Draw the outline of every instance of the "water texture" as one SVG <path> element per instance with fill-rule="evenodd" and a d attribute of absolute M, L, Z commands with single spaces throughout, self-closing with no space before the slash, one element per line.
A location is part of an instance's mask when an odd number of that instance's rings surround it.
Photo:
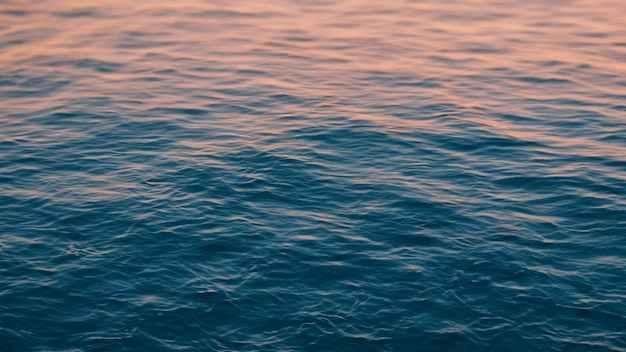
<path fill-rule="evenodd" d="M 579 1 L 518 0 L 406 1 L 151 1 L 5 0 L 0 3 L 0 351 L 626 351 L 626 2 L 609 0 Z"/>

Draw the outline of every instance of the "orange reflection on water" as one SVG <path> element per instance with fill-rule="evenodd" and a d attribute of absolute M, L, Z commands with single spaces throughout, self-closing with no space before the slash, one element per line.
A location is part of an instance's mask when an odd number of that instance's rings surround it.
<path fill-rule="evenodd" d="M 77 1 L 61 0 L 50 3 L 29 1 L 2 3 L 0 35 L 5 43 L 0 55 L 4 73 L 22 71 L 51 78 L 50 87 L 28 88 L 54 91 L 56 100 L 72 100 L 83 94 L 104 99 L 129 98 L 122 105 L 130 109 L 140 106 L 178 106 L 195 105 L 199 102 L 176 91 L 182 91 L 209 103 L 217 101 L 246 105 L 255 100 L 254 96 L 230 94 L 234 91 L 274 90 L 311 99 L 313 105 L 320 104 L 319 113 L 349 114 L 383 125 L 417 128 L 437 128 L 436 123 L 418 115 L 398 117 L 391 106 L 403 107 L 453 104 L 457 110 L 465 109 L 468 121 L 484 125 L 514 138 L 535 140 L 558 139 L 555 135 L 470 112 L 492 108 L 520 116 L 530 115 L 541 97 L 595 99 L 584 109 L 607 115 L 606 101 L 600 101 L 602 94 L 625 95 L 626 86 L 614 83 L 626 72 L 626 27 L 620 15 L 626 8 L 623 2 L 607 0 L 598 1 L 554 2 L 467 0 L 450 4 L 437 1 L 371 1 L 311 2 L 297 1 L 269 2 L 243 1 L 234 2 L 172 1 Z M 13 111 L 27 111 L 35 107 L 45 108 L 49 103 L 35 95 L 21 98 L 26 104 L 12 107 Z M 574 141 L 567 139 L 558 144 L 588 145 L 590 141 Z M 247 127 L 246 116 L 233 116 L 234 122 Z"/>

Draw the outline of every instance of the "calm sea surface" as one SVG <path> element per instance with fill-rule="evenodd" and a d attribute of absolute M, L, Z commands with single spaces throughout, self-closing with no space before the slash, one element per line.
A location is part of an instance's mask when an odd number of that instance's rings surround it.
<path fill-rule="evenodd" d="M 626 2 L 609 0 L 318 1 L 3 0 L 0 4 L 0 351 L 626 351 Z"/>

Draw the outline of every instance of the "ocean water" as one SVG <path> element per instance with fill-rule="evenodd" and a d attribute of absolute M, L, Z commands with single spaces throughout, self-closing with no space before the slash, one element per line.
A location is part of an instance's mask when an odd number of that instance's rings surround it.
<path fill-rule="evenodd" d="M 323 1 L 151 1 L 5 0 L 0 3 L 0 351 L 626 351 L 626 2 L 606 0 Z"/>

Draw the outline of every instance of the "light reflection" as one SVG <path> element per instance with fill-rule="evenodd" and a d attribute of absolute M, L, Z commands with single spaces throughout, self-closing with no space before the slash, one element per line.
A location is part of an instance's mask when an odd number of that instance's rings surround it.
<path fill-rule="evenodd" d="M 600 91 L 606 86 L 606 78 L 598 78 L 598 71 L 614 80 L 626 72 L 623 40 L 626 36 L 626 27 L 618 14 L 626 5 L 614 1 L 540 2 L 469 0 L 449 4 L 435 1 L 362 2 L 354 0 L 338 2 L 310 2 L 288 1 L 280 3 L 245 1 L 238 2 L 166 1 L 75 1 L 63 0 L 45 4 L 31 1 L 3 3 L 0 34 L 6 44 L 0 54 L 5 75 L 23 71 L 46 79 L 39 82 L 22 83 L 22 104 L 10 108 L 15 113 L 48 107 L 39 95 L 53 95 L 62 101 L 72 101 L 84 93 L 114 99 L 121 97 L 150 106 L 184 106 L 198 104 L 190 97 L 211 96 L 244 106 L 251 104 L 255 93 L 269 89 L 291 93 L 300 97 L 315 97 L 320 110 L 367 120 L 383 126 L 446 131 L 446 127 L 416 114 L 398 118 L 388 106 L 422 106 L 425 102 L 453 104 L 460 110 L 490 109 L 523 116 L 532 115 L 538 98 L 588 95 L 589 88 Z M 466 113 L 464 119 L 510 137 L 575 148 L 578 152 L 617 155 L 625 152 L 623 148 L 580 137 L 567 137 L 528 125 L 519 125 L 478 114 Z M 232 122 L 242 128 L 250 125 L 248 116 L 234 114 Z M 626 86 L 612 83 L 610 94 L 626 94 Z M 399 86 L 388 85 L 405 77 L 413 80 Z M 270 122 L 263 127 L 266 133 L 277 133 Z M 242 92 L 240 100 L 234 100 L 233 90 Z M 553 79 L 542 83 L 537 77 Z M 601 107 L 587 107 L 591 111 L 598 111 Z M 431 79 L 434 84 L 419 84 Z M 374 101 L 389 103 L 375 106 Z"/>

